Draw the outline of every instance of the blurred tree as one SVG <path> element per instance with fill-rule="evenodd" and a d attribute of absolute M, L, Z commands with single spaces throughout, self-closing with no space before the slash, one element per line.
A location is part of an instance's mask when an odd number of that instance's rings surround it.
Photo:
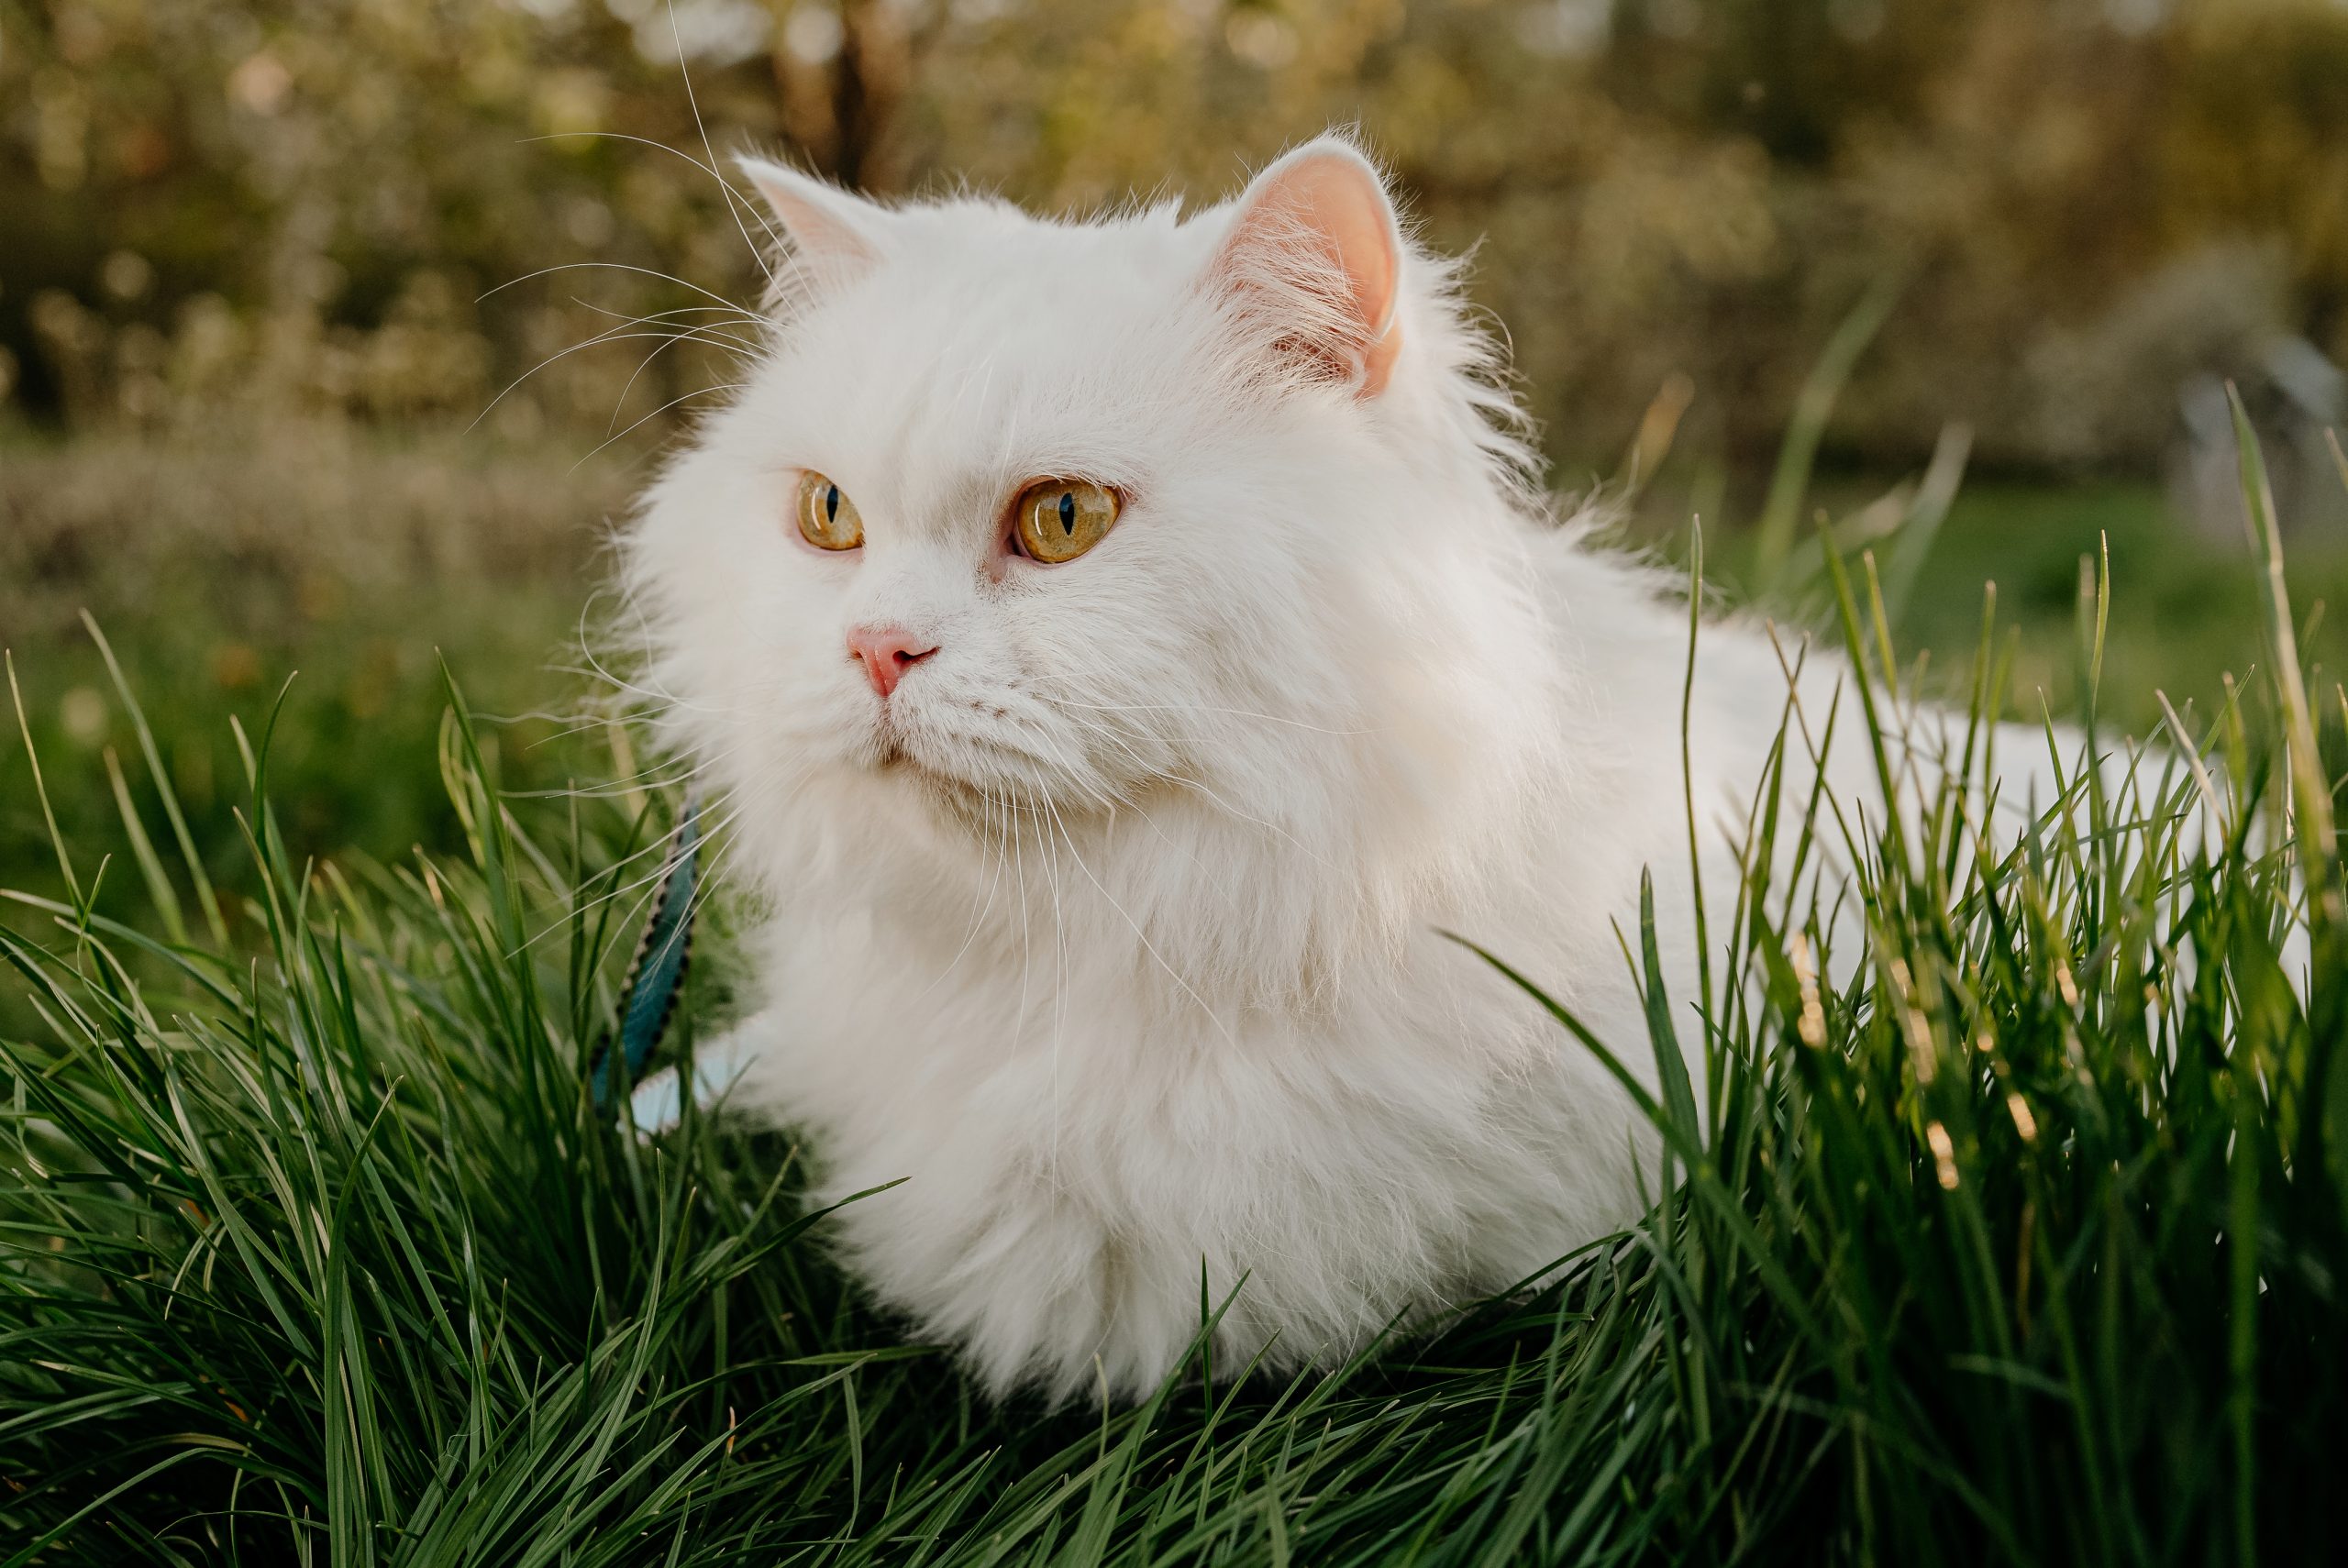
<path fill-rule="evenodd" d="M 770 52 L 785 131 L 812 168 L 850 187 L 885 193 L 899 187 L 904 172 L 882 155 L 915 81 L 915 61 L 943 13 L 933 7 L 919 12 L 901 0 L 839 0 L 836 6 L 798 0 L 772 0 L 775 23 Z"/>
<path fill-rule="evenodd" d="M 1684 373 L 1698 389 L 1680 445 L 1748 468 L 1763 461 L 1816 348 L 1874 279 L 1897 271 L 1908 289 L 1844 401 L 1833 444 L 1870 462 L 1915 462 L 1948 417 L 1972 422 L 1988 460 L 2150 468 L 2176 416 L 2176 357 L 2135 326 L 2179 300 L 2180 278 L 2218 289 L 2246 245 L 2276 258 L 2260 311 L 2208 310 L 2233 337 L 2198 351 L 2202 370 L 2288 332 L 2348 359 L 2348 6 L 2323 0 L 0 0 L 0 389 L 30 418 L 171 426 L 234 418 L 470 419 L 488 404 L 497 429 L 605 436 L 725 381 L 715 296 L 755 296 L 760 226 L 721 184 L 735 149 L 773 145 L 848 184 L 906 194 L 959 177 L 1047 207 L 1085 209 L 1177 190 L 1199 200 L 1235 189 L 1246 168 L 1329 123 L 1357 123 L 1392 167 L 1433 243 L 1478 250 L 1471 291 L 1502 317 L 1554 450 L 1583 467 L 1609 467 L 1656 388 Z"/>

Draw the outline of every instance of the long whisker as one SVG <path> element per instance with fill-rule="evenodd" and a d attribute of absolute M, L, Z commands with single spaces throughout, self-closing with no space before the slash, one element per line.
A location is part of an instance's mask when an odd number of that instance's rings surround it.
<path fill-rule="evenodd" d="M 1119 810 L 1129 811 L 1139 817 L 1168 848 L 1179 852 L 1204 872 L 1207 868 L 1192 847 L 1177 842 L 1157 821 L 1156 817 L 1135 798 L 1128 798 L 1120 804 Z M 1149 778 L 1180 784 L 1185 782 L 1180 777 L 1151 769 L 1121 738 L 1104 730 L 1110 739 L 1127 752 Z"/>
<path fill-rule="evenodd" d="M 1193 790 L 1209 800 L 1228 816 L 1277 834 L 1318 865 L 1334 871 L 1336 867 L 1325 857 L 1279 824 L 1240 810 L 1194 774 L 1179 774 L 1153 768 L 1113 731 L 1071 712 L 1062 716 L 1098 733 L 1123 747 L 1150 779 Z"/>
<path fill-rule="evenodd" d="M 721 169 L 693 157 L 686 151 L 653 138 L 629 133 L 606 130 L 580 130 L 550 133 L 518 138 L 518 145 L 581 138 L 620 140 L 650 148 L 683 160 L 714 179 L 728 195 L 747 205 L 766 233 L 779 246 L 782 240 L 765 215 L 753 202 L 727 179 Z"/>
<path fill-rule="evenodd" d="M 685 403 L 705 396 L 743 390 L 749 383 L 736 381 L 715 383 L 681 395 L 654 409 L 617 432 L 609 436 L 572 465 L 572 472 L 614 444 L 624 439 L 646 424 Z"/>
<path fill-rule="evenodd" d="M 613 414 L 607 426 L 607 438 L 616 426 L 626 399 L 636 383 L 657 358 L 680 341 L 692 340 L 731 345 L 740 353 L 754 358 L 763 352 L 763 346 L 746 344 L 742 339 L 712 328 L 697 328 L 670 335 L 669 339 L 645 356 L 615 398 Z"/>
<path fill-rule="evenodd" d="M 1111 792 L 1097 781 L 1096 770 L 1082 766 L 1086 760 L 1081 751 L 1070 747 L 1058 737 L 1046 733 L 1036 736 L 1055 752 L 1054 760 L 1065 778 L 1082 793 L 1089 804 L 1102 811 L 1112 811 L 1124 802 L 1121 797 Z M 1145 772 L 1148 771 L 1146 764 L 1142 764 Z M 1134 759 L 1139 764 L 1142 760 L 1137 756 Z"/>
<path fill-rule="evenodd" d="M 1059 1113 L 1062 1095 L 1062 1072 L 1069 993 L 1068 977 L 1069 955 L 1067 923 L 1058 883 L 1058 849 L 1054 845 L 1048 865 L 1055 929 L 1055 953 L 1058 981 L 1055 989 L 1051 1043 L 1053 1115 L 1050 1120 L 1052 1133 L 1050 1161 L 1054 1180 L 1058 1180 L 1059 1142 L 1065 1118 Z M 1048 801 L 1044 802 L 1045 810 L 1051 810 Z"/>
<path fill-rule="evenodd" d="M 673 333 L 651 331 L 626 331 L 615 327 L 568 347 L 547 357 L 510 381 L 485 405 L 466 428 L 474 429 L 509 395 L 534 376 L 575 353 L 608 343 L 640 338 L 659 338 L 670 342 L 682 338 L 698 338 L 704 341 L 717 341 L 720 337 L 698 328 Z"/>
<path fill-rule="evenodd" d="M 752 315 L 742 307 L 710 290 L 659 270 L 628 263 L 592 260 L 555 264 L 527 272 L 492 287 L 476 297 L 476 304 L 507 289 L 538 278 L 571 270 L 617 270 L 654 278 L 675 284 L 735 311 Z"/>
<path fill-rule="evenodd" d="M 741 749 L 738 745 L 712 755 L 696 754 L 668 758 L 634 772 L 589 788 L 535 790 L 510 790 L 504 792 L 516 799 L 609 799 L 641 793 L 647 789 L 663 789 L 684 784 L 704 776 L 713 766 Z M 613 722 L 602 718 L 570 733 L 575 734 L 594 725 Z"/>
<path fill-rule="evenodd" d="M 570 302 L 581 308 L 605 317 L 636 325 L 650 325 L 694 315 L 710 315 L 721 317 L 723 321 L 764 329 L 768 323 L 754 314 L 734 306 L 704 305 L 680 306 L 662 311 L 632 315 L 626 312 L 603 305 L 575 293 L 570 296 Z"/>
<path fill-rule="evenodd" d="M 665 835 L 652 845 L 615 864 L 615 868 L 642 858 L 646 853 L 662 852 L 662 861 L 650 872 L 577 906 L 570 915 L 573 919 L 642 889 L 627 907 L 625 917 L 615 925 L 614 946 L 624 938 L 637 916 L 659 894 L 659 888 L 681 862 L 667 856 L 670 842 Z M 527 939 L 505 955 L 508 959 L 521 955 L 553 933 L 566 928 L 568 922 L 556 922 Z M 738 806 L 703 829 L 703 837 L 714 841 L 722 830 L 738 818 L 743 808 Z"/>
<path fill-rule="evenodd" d="M 1382 733 L 1380 729 L 1331 729 L 1297 719 L 1249 711 L 1200 704 L 1111 704 L 1089 703 L 1039 690 L 1039 699 L 1058 708 L 1106 712 L 1197 712 L 1251 719 L 1334 736 L 1351 737 Z"/>
<path fill-rule="evenodd" d="M 582 657 L 595 675 L 615 688 L 649 702 L 721 717 L 734 716 L 738 710 L 689 701 L 673 693 L 639 687 L 612 673 L 598 657 L 587 633 L 587 619 L 601 591 L 591 595 L 581 610 L 577 634 Z M 631 598 L 628 602 L 637 612 L 640 627 L 644 625 L 644 617 Z"/>
<path fill-rule="evenodd" d="M 951 975 L 974 944 L 988 914 L 992 911 L 995 894 L 1006 859 L 990 843 L 997 801 L 991 793 L 980 790 L 986 808 L 987 827 L 980 834 L 981 854 L 993 861 L 994 869 L 985 884 L 983 906 L 977 909 L 963 944 L 947 965 L 914 999 L 916 1003 L 925 999 Z M 974 894 L 973 903 L 979 903 Z"/>
<path fill-rule="evenodd" d="M 1009 815 L 1013 834 L 1012 844 L 1019 889 L 1021 954 L 1021 988 L 1018 1007 L 1014 1015 L 1013 1045 L 1017 1044 L 1019 1032 L 1024 1028 L 1027 1011 L 1032 965 L 1032 942 L 1030 931 L 1030 914 L 1031 903 L 1024 874 L 1024 842 L 1017 812 Z"/>
<path fill-rule="evenodd" d="M 675 11 L 674 0 L 669 0 L 667 9 L 681 79 L 692 113 L 703 145 L 706 167 L 716 179 L 726 204 L 728 213 L 754 261 L 766 275 L 770 285 L 777 280 L 764 252 L 751 238 L 737 207 L 739 199 L 729 183 L 716 172 L 714 153 L 692 81 Z"/>
<path fill-rule="evenodd" d="M 1238 1042 L 1222 1018 L 1191 984 L 1170 965 L 1157 950 L 1139 923 L 1107 889 L 1086 864 L 1064 824 L 1058 823 L 1056 812 L 1055 820 L 1073 858 L 1102 896 L 1125 921 L 1152 958 L 1199 1007 L 1228 1043 L 1235 1049 Z"/>

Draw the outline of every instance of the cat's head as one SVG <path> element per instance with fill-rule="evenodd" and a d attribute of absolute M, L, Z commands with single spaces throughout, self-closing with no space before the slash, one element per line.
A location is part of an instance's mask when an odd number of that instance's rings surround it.
<path fill-rule="evenodd" d="M 880 827 L 913 817 L 1000 826 L 1007 810 L 1078 824 L 1173 791 L 1297 839 L 1333 821 L 1451 809 L 1476 793 L 1481 737 L 1511 723 L 1524 590 L 1510 562 L 1526 502 L 1514 412 L 1494 381 L 1489 347 L 1456 305 L 1449 269 L 1410 243 L 1374 166 L 1334 136 L 1292 151 L 1231 201 L 1185 217 L 1172 204 L 1084 222 L 1036 218 L 1000 202 L 965 197 L 885 208 L 769 163 L 748 164 L 782 240 L 770 342 L 650 491 L 628 541 L 628 580 L 653 653 L 646 676 L 675 738 L 750 814 L 816 812 Z"/>

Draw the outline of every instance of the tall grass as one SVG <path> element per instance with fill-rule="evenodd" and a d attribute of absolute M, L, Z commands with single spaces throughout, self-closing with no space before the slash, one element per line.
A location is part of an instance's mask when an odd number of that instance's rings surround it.
<path fill-rule="evenodd" d="M 1432 1333 L 1286 1381 L 1175 1379 L 1140 1408 L 995 1409 L 865 1306 L 825 1255 L 784 1136 L 701 1115 L 645 1140 L 593 1109 L 588 1062 L 612 1015 L 634 883 L 662 823 L 600 801 L 508 808 L 452 687 L 444 774 L 470 852 L 395 867 L 293 864 L 270 818 L 267 730 L 249 747 L 246 910 L 260 949 L 231 951 L 179 906 L 189 879 L 132 812 L 124 844 L 158 910 L 151 930 L 97 914 L 93 888 L 122 871 L 58 845 L 68 900 L 18 895 L 0 947 L 43 1024 L 0 1052 L 0 1563 L 165 1562 L 388 1563 L 1714 1562 L 2245 1563 L 2336 1558 L 2336 1462 L 2347 1439 L 2348 945 L 2322 747 L 2342 735 L 2348 701 L 2303 680 L 2255 446 L 2244 443 L 2245 501 L 2271 586 L 2270 668 L 2138 759 L 2081 714 L 2099 767 L 2066 754 L 2062 797 L 2010 832 L 1986 812 L 2002 675 L 1989 614 L 1944 783 L 1917 798 L 1894 760 L 1915 696 L 1892 661 L 1873 560 L 1822 557 L 1854 682 L 1834 713 L 1791 712 L 1755 809 L 1742 885 L 1711 889 L 1708 994 L 1674 996 L 1639 932 L 1651 1038 L 1600 1041 L 1558 1007 L 1559 1048 L 1656 1062 L 1666 1152 L 1649 1216 L 1534 1288 L 1461 1311 Z M 1906 813 L 1867 815 L 1799 784 L 1828 725 L 1864 729 Z M 1853 866 L 1865 939 L 1840 952 L 1831 856 Z M 2082 598 L 2080 659 L 2093 691 L 2106 604 L 2101 579 Z M 1504 933 L 1481 933 L 1499 985 L 1516 983 Z"/>
<path fill-rule="evenodd" d="M 299 668 L 271 756 L 274 803 L 292 844 L 322 849 L 360 845 L 385 856 L 456 843 L 455 824 L 431 769 L 441 701 L 434 650 L 469 671 L 468 692 L 490 712 L 519 713 L 548 694 L 548 659 L 579 663 L 578 627 L 598 556 L 596 522 L 624 506 L 630 480 L 608 457 L 580 463 L 578 451 L 415 432 L 390 436 L 294 420 L 254 425 L 226 422 L 173 436 L 97 430 L 55 440 L 0 424 L 0 635 L 25 662 L 27 712 L 50 787 L 57 823 L 75 845 L 102 845 L 120 832 L 112 773 L 144 803 L 159 843 L 166 826 L 144 778 L 151 766 L 167 767 L 181 812 L 214 872 L 231 873 L 242 859 L 231 812 L 245 786 L 223 710 L 264 708 L 284 670 Z M 20 754 L 0 743 L 0 886 L 26 886 L 55 869 Z M 557 787 L 579 764 L 556 734 L 571 722 L 552 716 L 493 729 L 509 788 Z M 85 612 L 115 635 L 119 660 L 156 722 L 142 736 L 106 697 L 116 673 L 82 628 Z M 133 877 L 109 880 L 104 911 L 128 918 L 142 909 Z M 0 1030 L 26 1015 L 0 997 Z"/>

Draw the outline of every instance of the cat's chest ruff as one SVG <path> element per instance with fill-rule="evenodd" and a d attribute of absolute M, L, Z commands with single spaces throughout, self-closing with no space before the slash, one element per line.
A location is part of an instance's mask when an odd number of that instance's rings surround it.
<path fill-rule="evenodd" d="M 997 1191 L 1082 1189 L 1105 1212 L 1120 1211 L 1141 1192 L 1223 1193 L 1211 1206 L 1250 1203 L 1289 1188 L 1294 1173 L 1281 1174 L 1303 1146 L 1354 1149 L 1437 1122 L 1473 1126 L 1494 1084 L 1492 1052 L 1474 1049 L 1452 1032 L 1458 1023 L 1390 990 L 1300 1015 L 1262 1009 L 1215 1010 L 1178 993 L 1128 994 L 1116 985 L 1074 984 L 1055 973 L 981 972 L 948 988 L 912 975 L 834 968 L 836 1006 L 784 1008 L 768 1083 L 785 1119 L 811 1125 L 856 1186 L 908 1176 L 942 1201 L 941 1184 Z M 1487 1017 L 1483 1044 L 1500 1044 Z"/>
<path fill-rule="evenodd" d="M 777 1045 L 767 1084 L 789 1117 L 818 1123 L 852 1143 L 879 1140 L 912 1159 L 984 1137 L 1008 1161 L 1023 1148 L 1065 1158 L 1073 1141 L 1094 1143 L 1103 1160 L 1205 1157 L 1257 1141 L 1277 1151 L 1304 1119 L 1345 1111 L 1358 1123 L 1368 1104 L 1411 1106 L 1486 1092 L 1494 1080 L 1535 1070 L 1556 1043 L 1527 1004 L 1456 945 L 1425 930 L 1382 963 L 1357 965 L 1331 985 L 1279 1006 L 1234 999 L 1213 974 L 1180 974 L 1123 924 L 1124 944 L 1099 929 L 1060 942 L 1046 931 L 1026 944 L 962 927 L 954 946 L 829 940 L 779 930 L 769 980 Z"/>

